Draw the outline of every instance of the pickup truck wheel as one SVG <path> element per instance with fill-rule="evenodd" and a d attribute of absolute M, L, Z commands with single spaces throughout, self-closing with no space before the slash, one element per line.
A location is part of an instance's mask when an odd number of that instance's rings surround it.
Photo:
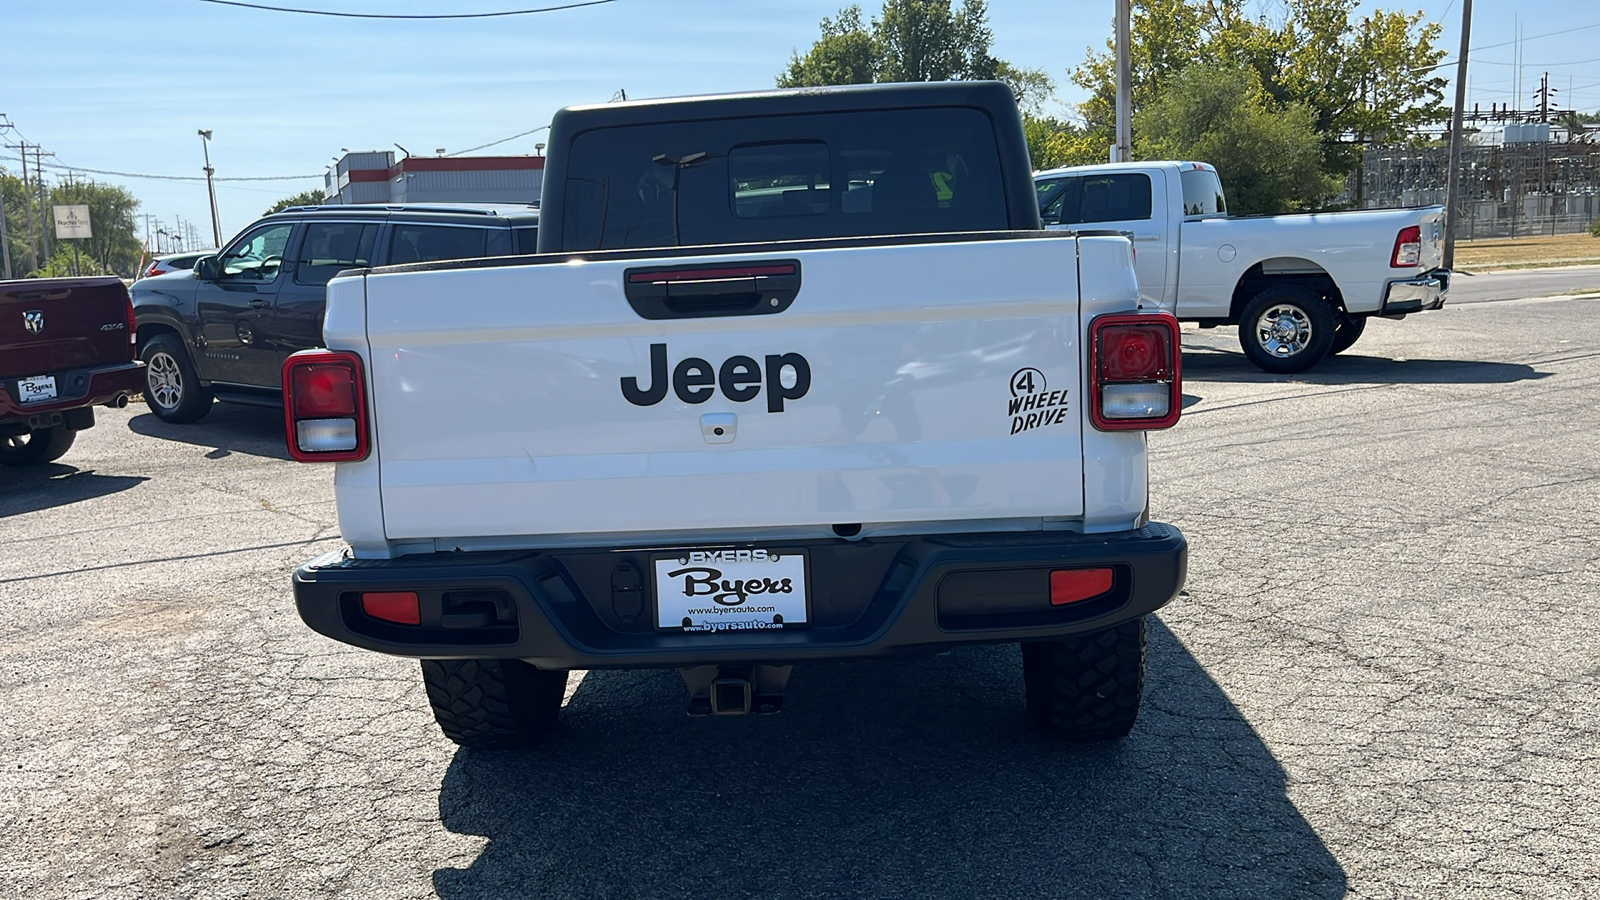
<path fill-rule="evenodd" d="M 1262 291 L 1246 304 L 1239 318 L 1239 339 L 1245 355 L 1256 367 L 1271 373 L 1289 374 L 1307 371 L 1329 353 L 1336 326 L 1335 312 L 1316 292 L 1298 285 L 1279 285 Z"/>
<path fill-rule="evenodd" d="M 567 672 L 542 670 L 516 659 L 470 659 L 466 660 L 423 660 L 421 666 L 428 697 L 437 721 L 445 735 L 459 745 L 476 749 L 504 749 L 530 746 L 545 738 L 555 725 L 565 691 Z"/>
<path fill-rule="evenodd" d="M 1026 709 L 1035 723 L 1049 735 L 1070 742 L 1090 742 L 1117 739 L 1128 734 L 1136 719 L 1142 693 L 1146 639 L 1143 616 L 1109 628 L 1052 641 L 1022 644 Z"/>
<path fill-rule="evenodd" d="M 34 430 L 25 435 L 0 438 L 0 466 L 14 467 L 37 465 L 60 459 L 74 443 L 76 432 L 62 424 L 47 428 Z"/>
<path fill-rule="evenodd" d="M 1351 316 L 1347 314 L 1341 314 L 1338 319 L 1329 353 L 1336 354 L 1348 349 L 1358 341 L 1364 330 L 1368 316 Z"/>
<path fill-rule="evenodd" d="M 143 394 L 150 411 L 164 421 L 172 423 L 192 423 L 204 417 L 211 409 L 214 399 L 212 391 L 201 384 L 187 352 L 176 335 L 164 333 L 151 338 L 141 349 L 140 358 L 146 363 L 146 378 Z"/>

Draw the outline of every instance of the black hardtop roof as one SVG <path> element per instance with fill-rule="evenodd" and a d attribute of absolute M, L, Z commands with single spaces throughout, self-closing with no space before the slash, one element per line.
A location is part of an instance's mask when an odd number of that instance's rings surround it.
<path fill-rule="evenodd" d="M 583 129 L 624 125 L 775 115 L 958 106 L 976 107 L 1017 117 L 1014 95 L 1009 87 L 1000 81 L 958 81 L 922 83 L 901 83 L 815 87 L 653 99 L 573 106 L 558 111 L 551 121 L 552 137 L 574 125 Z"/>
<path fill-rule="evenodd" d="M 468 221 L 488 217 L 537 222 L 539 217 L 539 207 L 524 203 L 440 203 L 379 204 L 373 203 L 290 207 L 264 217 L 261 222 L 281 218 L 328 217 L 344 216 L 349 217 L 383 219 L 395 214 L 419 218 L 450 218 Z"/>

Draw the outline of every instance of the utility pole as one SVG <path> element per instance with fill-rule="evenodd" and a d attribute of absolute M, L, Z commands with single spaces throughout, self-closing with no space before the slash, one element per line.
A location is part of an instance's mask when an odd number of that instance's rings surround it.
<path fill-rule="evenodd" d="M 17 149 L 22 162 L 22 180 L 24 196 L 24 204 L 28 218 L 28 244 L 31 264 L 30 271 L 39 269 L 38 248 L 38 240 L 34 216 L 35 212 L 33 197 L 29 182 L 27 153 L 28 143 L 19 138 L 19 143 L 14 145 L 4 145 L 9 149 Z"/>
<path fill-rule="evenodd" d="M 1115 98 L 1116 142 L 1112 150 L 1112 162 L 1131 162 L 1131 52 L 1130 48 L 1131 32 L 1131 0 L 1116 0 L 1116 93 Z"/>
<path fill-rule="evenodd" d="M 39 193 L 40 217 L 40 241 L 43 248 L 43 259 L 47 266 L 51 256 L 51 245 L 50 224 L 54 221 L 49 209 L 49 194 L 42 175 L 42 158 L 55 156 L 54 152 L 44 153 L 40 145 L 34 143 L 33 148 L 35 176 L 35 185 Z"/>
<path fill-rule="evenodd" d="M 1444 269 L 1453 269 L 1454 263 L 1455 234 L 1459 218 L 1458 210 L 1461 174 L 1462 126 L 1466 87 L 1471 21 L 1472 0 L 1463 0 L 1460 52 L 1458 58 L 1455 98 L 1449 150 L 1448 177 L 1446 205 L 1445 241 L 1443 265 Z"/>
<path fill-rule="evenodd" d="M 209 161 L 209 151 L 208 146 L 213 132 L 209 130 L 199 130 L 198 134 L 202 139 L 202 143 L 205 162 L 204 171 L 206 175 L 214 238 L 213 246 L 220 247 L 220 226 L 213 180 L 214 170 Z"/>

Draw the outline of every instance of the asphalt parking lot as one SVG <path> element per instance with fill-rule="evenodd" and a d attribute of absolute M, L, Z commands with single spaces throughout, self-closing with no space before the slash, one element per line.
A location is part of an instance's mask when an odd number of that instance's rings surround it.
<path fill-rule="evenodd" d="M 1063 749 L 1034 736 L 1024 724 L 1019 657 L 1014 647 L 968 649 L 918 664 L 850 664 L 797 669 L 781 716 L 690 720 L 672 672 L 597 672 L 571 678 L 562 732 L 542 750 L 520 754 L 459 752 L 433 725 L 415 663 L 352 650 L 309 632 L 294 613 L 287 576 L 296 564 L 338 545 L 330 469 L 287 462 L 279 413 L 225 405 L 199 426 L 165 426 L 138 406 L 106 411 L 59 465 L 0 472 L 0 786 L 0 882 L 25 897 L 1253 897 L 1600 897 L 1600 653 L 1591 628 L 1600 595 L 1600 298 L 1467 303 L 1399 322 L 1375 320 L 1358 346 L 1301 377 L 1265 376 L 1243 361 L 1232 329 L 1185 330 L 1185 421 L 1152 439 L 1153 515 L 1181 526 L 1192 540 L 1188 589 L 1152 623 L 1145 708 L 1132 737 L 1111 746 Z"/>

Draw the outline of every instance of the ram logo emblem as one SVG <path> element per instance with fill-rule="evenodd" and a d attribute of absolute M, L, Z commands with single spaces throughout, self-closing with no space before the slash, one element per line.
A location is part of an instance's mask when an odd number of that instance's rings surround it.
<path fill-rule="evenodd" d="M 27 331 L 34 334 L 38 334 L 42 332 L 44 325 L 43 310 L 34 310 L 32 311 L 23 311 L 23 316 L 24 326 Z"/>

